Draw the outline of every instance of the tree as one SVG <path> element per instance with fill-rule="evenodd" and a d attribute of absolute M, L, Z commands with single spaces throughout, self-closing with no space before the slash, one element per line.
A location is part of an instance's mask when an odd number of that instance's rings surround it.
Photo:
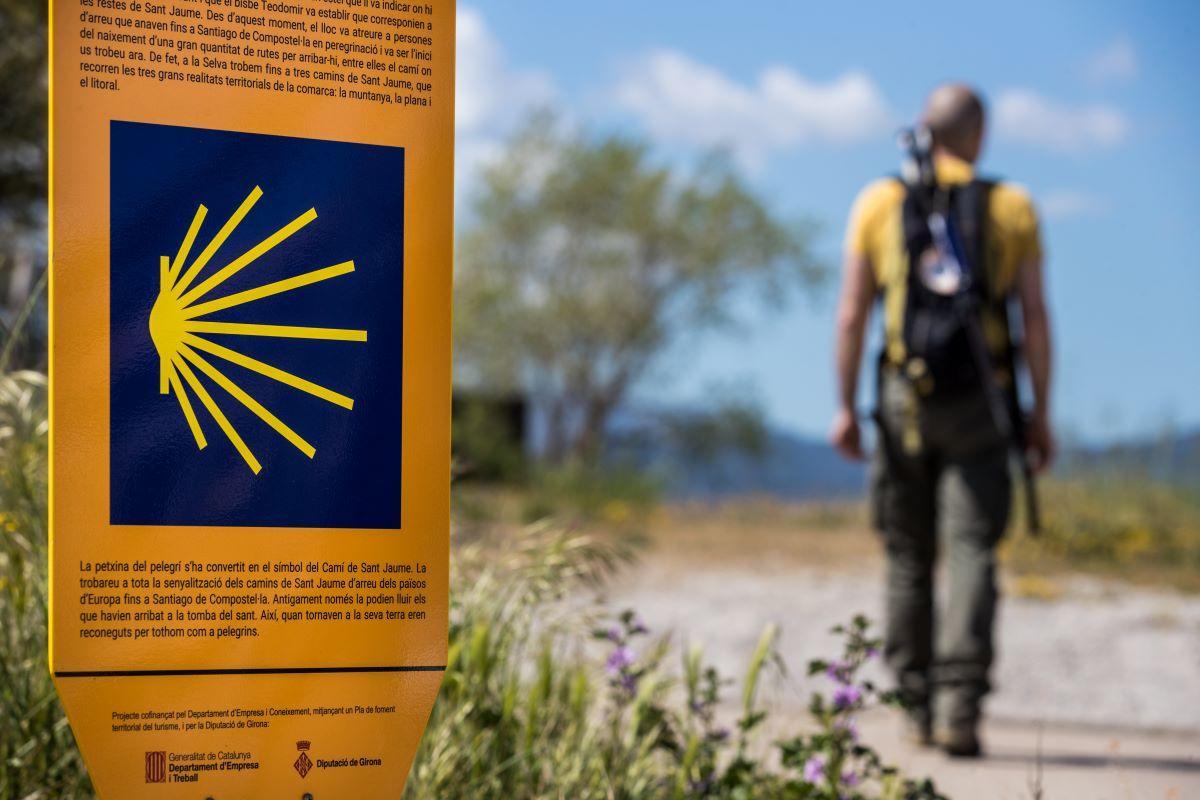
<path fill-rule="evenodd" d="M 27 364 L 44 361 L 44 300 L 39 296 L 42 284 L 37 275 L 45 270 L 45 236 L 47 174 L 47 4 L 38 0 L 0 0 L 0 97 L 5 98 L 0 105 L 0 315 L 4 328 L 0 329 L 6 356 Z M 34 319 L 24 332 L 33 334 L 23 343 L 23 353 L 15 353 L 7 328 L 16 322 L 25 323 L 32 311 Z M 42 303 L 35 310 L 32 303 Z"/>
<path fill-rule="evenodd" d="M 564 126 L 545 114 L 537 116 L 510 141 L 501 158 L 484 173 L 459 242 L 456 270 L 456 338 L 460 380 L 501 391 L 524 390 L 546 411 L 546 456 L 553 461 L 595 458 L 614 410 L 675 337 L 734 322 L 734 295 L 743 288 L 759 288 L 769 302 L 782 302 L 791 288 L 815 281 L 822 273 L 810 255 L 806 225 L 787 225 L 775 217 L 723 157 L 712 155 L 690 170 L 654 163 L 647 143 L 619 135 L 596 137 Z"/>
<path fill-rule="evenodd" d="M 28 225 L 36 222 L 46 198 L 47 104 L 47 4 L 33 0 L 0 0 L 0 95 L 5 99 L 0 105 L 0 225 Z"/>

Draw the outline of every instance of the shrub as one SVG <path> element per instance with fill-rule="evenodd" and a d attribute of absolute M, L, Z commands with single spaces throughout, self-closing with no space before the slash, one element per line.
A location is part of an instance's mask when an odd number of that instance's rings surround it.
<path fill-rule="evenodd" d="M 20 372 L 0 377 L 0 798 L 27 800 L 69 800 L 91 797 L 90 784 L 50 679 L 47 661 L 47 519 L 46 464 L 47 459 L 46 378 L 33 372 Z"/>
<path fill-rule="evenodd" d="M 1086 571 L 1154 585 L 1171 585 L 1188 591 L 1200 591 L 1200 494 L 1194 486 L 1164 484 L 1132 475 L 1090 477 L 1046 482 L 1042 490 L 1043 534 L 1035 540 L 1025 536 L 1010 537 L 1005 550 L 1009 561 L 1020 571 L 1038 571 L 1067 568 L 1073 571 Z"/>
<path fill-rule="evenodd" d="M 404 797 L 455 800 L 495 798 L 598 800 L 683 800 L 688 797 L 733 800 L 860 800 L 934 800 L 939 797 L 931 783 L 906 780 L 859 739 L 853 719 L 869 705 L 896 702 L 895 696 L 858 679 L 859 668 L 878 650 L 864 618 L 836 630 L 845 638 L 845 650 L 837 662 L 813 661 L 809 672 L 827 672 L 834 680 L 832 697 L 814 696 L 810 708 L 816 731 L 775 744 L 775 755 L 761 738 L 767 715 L 758 698 L 765 670 L 779 664 L 773 627 L 762 634 L 741 683 L 740 703 L 731 729 L 721 725 L 722 695 L 728 684 L 697 650 L 686 653 L 678 673 L 665 666 L 671 651 L 666 639 L 654 639 L 636 614 L 628 610 L 608 624 L 573 598 L 608 575 L 627 554 L 582 535 L 564 534 L 546 523 L 526 531 L 517 545 L 502 553 L 478 545 L 458 553 L 448 673 Z M 580 632 L 592 627 L 591 641 Z"/>

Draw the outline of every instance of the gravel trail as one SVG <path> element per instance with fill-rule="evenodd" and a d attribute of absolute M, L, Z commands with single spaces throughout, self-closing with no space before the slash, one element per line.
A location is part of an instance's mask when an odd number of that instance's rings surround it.
<path fill-rule="evenodd" d="M 1062 597 L 1053 601 L 1005 596 L 1000 610 L 995 687 L 987 708 L 994 719 L 1163 731 L 1200 732 L 1200 598 L 1079 579 L 1066 580 Z M 656 630 L 673 632 L 682 642 L 703 645 L 710 659 L 727 674 L 739 674 L 764 626 L 774 621 L 782 628 L 781 652 L 794 674 L 785 693 L 800 704 L 812 687 L 797 678 L 809 658 L 836 654 L 836 643 L 826 629 L 860 612 L 879 620 L 883 608 L 882 569 L 818 569 L 774 563 L 760 565 L 660 559 L 651 554 L 613 586 L 608 599 L 614 606 L 636 608 Z"/>
<path fill-rule="evenodd" d="M 1200 598 L 1070 578 L 1058 584 L 1063 596 L 1051 601 L 1007 596 L 1000 610 L 998 658 L 983 736 L 988 756 L 980 760 L 950 760 L 936 751 L 916 748 L 899 736 L 898 720 L 888 711 L 869 712 L 860 723 L 865 738 L 908 774 L 932 776 L 943 793 L 956 800 L 1200 800 Z M 858 569 L 794 567 L 787 558 L 690 558 L 652 553 L 611 587 L 606 600 L 615 608 L 636 608 L 655 632 L 669 631 L 679 643 L 704 646 L 707 656 L 727 677 L 740 676 L 764 626 L 780 624 L 782 653 L 791 674 L 768 688 L 772 732 L 784 735 L 805 724 L 804 706 L 811 690 L 829 689 L 822 678 L 810 681 L 802 676 L 807 659 L 836 654 L 838 644 L 826 629 L 860 611 L 878 620 L 882 610 L 882 570 L 876 559 L 859 560 Z M 872 677 L 887 682 L 887 676 L 877 667 Z M 1040 773 L 1040 795 L 1033 787 Z"/>

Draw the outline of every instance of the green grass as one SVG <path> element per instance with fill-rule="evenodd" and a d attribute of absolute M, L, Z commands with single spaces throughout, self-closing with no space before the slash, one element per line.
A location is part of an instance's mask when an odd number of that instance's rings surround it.
<path fill-rule="evenodd" d="M 47 455 L 46 380 L 41 374 L 25 372 L 0 377 L 0 638 L 0 797 L 4 800 L 72 800 L 91 797 L 90 785 L 49 676 L 47 661 L 47 544 L 46 461 Z"/>
<path fill-rule="evenodd" d="M 1045 482 L 1041 491 L 1043 531 L 1038 539 L 1023 535 L 1011 536 L 1004 550 L 1007 563 L 1020 574 L 1083 573 L 1144 585 L 1200 592 L 1200 488 L 1160 483 L 1135 476 L 1110 476 Z M 1020 532 L 1024 521 L 1018 520 L 1015 527 Z"/>

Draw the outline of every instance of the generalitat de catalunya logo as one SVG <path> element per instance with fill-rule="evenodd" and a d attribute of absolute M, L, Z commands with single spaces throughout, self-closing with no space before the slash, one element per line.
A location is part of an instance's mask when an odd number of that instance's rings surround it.
<path fill-rule="evenodd" d="M 400 527 L 403 278 L 404 150 L 400 148 L 114 121 L 111 128 L 110 323 L 111 328 L 110 515 L 113 524 L 373 528 Z"/>

